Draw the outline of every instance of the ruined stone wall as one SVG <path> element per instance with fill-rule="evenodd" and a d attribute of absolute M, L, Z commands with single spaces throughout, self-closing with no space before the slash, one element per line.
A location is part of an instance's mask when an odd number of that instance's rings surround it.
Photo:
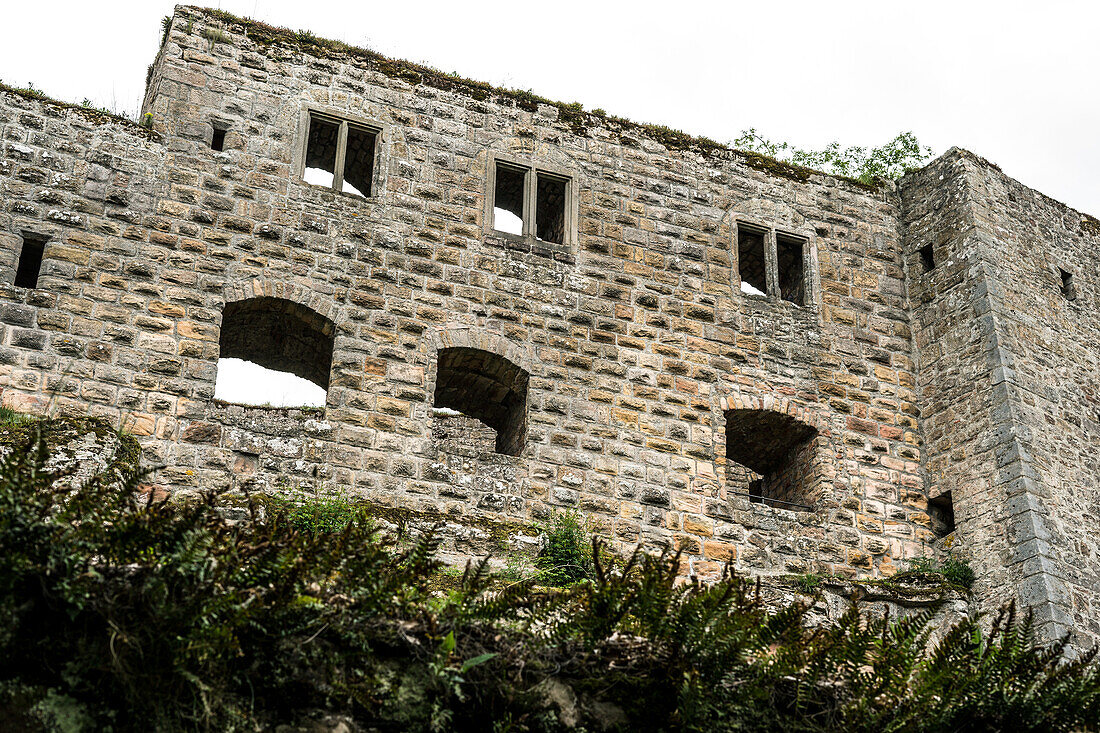
<path fill-rule="evenodd" d="M 994 608 L 1014 595 L 1009 568 L 1012 549 L 1006 533 L 1008 496 L 997 465 L 1013 435 L 1002 371 L 996 368 L 1000 360 L 993 319 L 988 302 L 988 255 L 976 230 L 965 158 L 949 154 L 904 179 L 901 188 L 906 236 L 909 295 L 913 315 L 914 343 L 918 355 L 924 466 L 931 496 L 951 495 L 956 525 L 954 533 L 938 541 L 946 552 L 967 552 L 978 574 L 974 595 L 983 608 Z M 918 250 L 931 246 L 934 268 L 928 271 Z"/>
<path fill-rule="evenodd" d="M 982 159 L 955 149 L 929 167 L 903 181 L 911 293 L 919 357 L 926 460 L 932 497 L 952 491 L 957 531 L 942 542 L 967 553 L 978 572 L 977 607 L 988 611 L 1010 598 L 1033 610 L 1045 634 L 1053 638 L 1073 627 L 1085 643 L 1097 635 L 1098 552 L 1093 535 L 1100 477 L 1100 430 L 1096 386 L 1099 374 L 1097 297 L 1097 226 L 1089 219 L 1019 184 Z M 933 244 L 936 268 L 926 273 L 917 249 Z M 1063 296 L 1061 270 L 1072 272 L 1073 300 Z"/>
<path fill-rule="evenodd" d="M 198 320 L 214 321 L 217 313 L 196 307 L 187 321 L 178 300 L 197 300 L 190 288 L 198 281 L 195 271 L 180 269 L 179 235 L 168 232 L 177 225 L 158 212 L 166 161 L 165 147 L 150 132 L 90 110 L 74 109 L 10 93 L 0 93 L 0 281 L 0 375 L 5 405 L 23 411 L 102 416 L 147 438 L 174 435 L 177 393 L 184 390 L 180 342 L 163 336 L 196 327 Z M 26 232 L 49 237 L 36 290 L 11 286 Z M 156 288 L 148 284 L 154 261 L 159 268 Z"/>
<path fill-rule="evenodd" d="M 37 291 L 4 288 L 2 388 L 6 405 L 103 413 L 140 436 L 157 481 L 178 491 L 251 484 L 349 492 L 381 505 L 442 513 L 458 522 L 540 520 L 559 507 L 585 511 L 598 532 L 623 545 L 676 543 L 686 549 L 687 570 L 706 576 L 728 560 L 751 572 L 892 573 L 899 559 L 922 553 L 928 536 L 920 463 L 914 368 L 895 192 L 680 143 L 674 135 L 489 90 L 477 93 L 378 60 L 294 42 L 215 14 L 180 7 L 155 64 L 146 101 L 160 141 L 116 123 L 85 130 L 75 113 L 1 94 L 0 230 L 11 244 L 20 228 L 47 229 L 46 273 Z M 262 296 L 291 301 L 334 325 L 327 405 L 322 413 L 234 407 L 212 400 L 225 306 Z M 448 451 L 431 427 L 439 352 L 447 347 L 487 351 L 526 372 L 526 442 L 519 456 Z M 812 427 L 818 434 L 819 497 L 809 512 L 756 504 L 726 484 L 724 414 L 733 409 L 774 410 Z M 576 233 L 559 246 L 496 234 L 485 218 L 489 171 L 496 157 L 544 163 L 573 177 Z M 293 167 L 306 104 L 378 125 L 377 166 L 369 200 L 300 182 Z M 743 294 L 737 286 L 733 223 L 739 220 L 803 236 L 809 241 L 806 306 Z M 223 153 L 209 149 L 215 123 L 227 129 Z M 33 117 L 54 128 L 45 136 L 24 121 Z"/>
<path fill-rule="evenodd" d="M 971 162 L 978 172 L 973 185 L 976 217 L 994 252 L 989 295 L 1005 357 L 1003 366 L 1009 386 L 1018 447 L 1002 460 L 1018 472 L 1017 491 L 1010 493 L 1008 534 L 1015 549 L 1013 564 L 1021 594 L 1030 600 L 1046 597 L 1038 615 L 1054 634 L 1073 629 L 1083 644 L 1100 640 L 1100 541 L 1095 530 L 1100 519 L 1100 224 L 1006 176 L 994 166 L 980 159 Z M 1063 293 L 1063 271 L 1071 275 L 1067 292 Z"/>

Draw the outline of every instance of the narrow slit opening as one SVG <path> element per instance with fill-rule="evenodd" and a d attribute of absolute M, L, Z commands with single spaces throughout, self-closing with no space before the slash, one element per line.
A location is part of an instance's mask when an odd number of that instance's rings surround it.
<path fill-rule="evenodd" d="M 937 497 L 929 499 L 928 506 L 928 512 L 934 534 L 938 537 L 945 537 L 955 532 L 955 520 L 953 506 L 952 493 L 949 491 Z"/>
<path fill-rule="evenodd" d="M 14 283 L 18 288 L 37 288 L 47 238 L 29 234 L 24 234 Z"/>
<path fill-rule="evenodd" d="M 936 265 L 933 248 L 932 244 L 929 244 L 922 247 L 918 250 L 923 272 L 925 273 L 930 272 L 935 269 Z"/>
<path fill-rule="evenodd" d="M 1061 292 L 1064 298 L 1071 301 L 1076 299 L 1076 291 L 1074 283 L 1073 274 L 1063 269 L 1059 269 L 1061 281 Z"/>

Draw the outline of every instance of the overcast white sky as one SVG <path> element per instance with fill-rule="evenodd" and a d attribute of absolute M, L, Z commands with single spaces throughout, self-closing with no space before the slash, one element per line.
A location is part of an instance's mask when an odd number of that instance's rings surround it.
<path fill-rule="evenodd" d="M 838 139 L 844 145 L 877 145 L 908 129 L 939 153 L 956 144 L 998 163 L 1011 176 L 1086 213 L 1100 214 L 1100 3 L 1088 1 L 908 2 L 830 0 L 733 2 L 575 2 L 571 0 L 488 2 L 209 0 L 214 7 L 330 37 L 503 86 L 515 87 L 643 122 L 656 122 L 726 142 L 751 126 L 768 137 L 814 148 Z M 85 98 L 127 113 L 138 110 L 147 66 L 154 58 L 161 33 L 160 18 L 171 13 L 174 3 L 151 0 L 117 2 L 64 1 L 3 3 L 0 79 L 19 86 L 30 82 L 52 96 L 78 102 Z"/>
<path fill-rule="evenodd" d="M 705 3 L 556 1 L 466 2 L 339 2 L 331 0 L 211 0 L 212 6 L 294 28 L 300 28 L 493 83 L 521 88 L 640 121 L 658 122 L 726 142 L 748 127 L 808 148 L 829 143 L 875 145 L 909 129 L 938 153 L 955 144 L 998 162 L 1008 174 L 1083 211 L 1100 216 L 1100 2 L 1013 2 L 775 1 Z M 146 68 L 157 50 L 161 17 L 172 12 L 173 3 L 156 0 L 99 2 L 61 0 L 52 2 L 4 2 L 0 80 L 21 85 L 31 82 L 52 96 L 134 110 L 140 105 Z"/>

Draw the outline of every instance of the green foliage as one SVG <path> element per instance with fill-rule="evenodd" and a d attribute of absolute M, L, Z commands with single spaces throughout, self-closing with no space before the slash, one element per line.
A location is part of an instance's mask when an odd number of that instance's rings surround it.
<path fill-rule="evenodd" d="M 225 32 L 218 28 L 208 26 L 202 30 L 202 37 L 208 40 L 212 49 L 217 43 L 228 43 L 230 40 L 230 36 Z"/>
<path fill-rule="evenodd" d="M 304 527 L 294 526 L 295 507 L 255 509 L 247 522 L 227 521 L 213 496 L 174 504 L 135 499 L 136 475 L 122 485 L 96 477 L 78 490 L 55 489 L 43 441 L 34 435 L 0 465 L 0 730 L 116 731 L 272 730 L 283 724 L 300 725 L 317 710 L 347 716 L 361 729 L 385 731 L 563 730 L 820 731 L 1083 730 L 1100 725 L 1100 678 L 1091 653 L 1067 662 L 1064 642 L 1037 646 L 1031 621 L 1007 610 L 985 634 L 977 621 L 964 620 L 929 651 L 930 613 L 898 621 L 850 612 L 829 628 L 810 629 L 802 605 L 770 612 L 752 585 L 731 576 L 712 584 L 682 580 L 679 555 L 612 557 L 597 546 L 590 556 L 589 582 L 539 591 L 531 578 L 495 586 L 486 561 L 469 565 L 447 594 L 430 586 L 440 570 L 430 538 L 401 551 L 355 512 L 309 513 Z M 586 533 L 575 516 L 556 518 L 552 531 L 573 552 Z"/>
<path fill-rule="evenodd" d="M 732 144 L 736 148 L 765 155 L 796 165 L 825 171 L 837 175 L 856 179 L 867 184 L 886 179 L 898 179 L 908 171 L 918 168 L 932 156 L 932 149 L 921 144 L 912 132 L 902 132 L 885 145 L 869 148 L 854 146 L 843 148 L 835 141 L 820 150 L 805 150 L 783 142 L 774 142 L 763 137 L 753 127 L 742 133 Z"/>
<path fill-rule="evenodd" d="M 283 521 L 296 531 L 312 534 L 322 533 L 338 533 L 343 531 L 354 522 L 370 523 L 369 514 L 365 508 L 339 496 L 314 496 L 304 500 L 291 500 L 277 496 L 267 498 L 265 503 L 273 515 L 271 521 Z"/>
<path fill-rule="evenodd" d="M 0 407 L 0 427 L 7 426 L 17 427 L 31 424 L 39 420 L 36 417 L 17 412 L 7 407 Z"/>
<path fill-rule="evenodd" d="M 941 562 L 932 557 L 922 556 L 906 560 L 907 566 L 907 571 L 900 575 L 906 575 L 912 573 L 940 573 L 948 583 L 969 589 L 972 585 L 976 577 L 974 571 L 966 560 L 955 557 L 951 557 Z"/>
<path fill-rule="evenodd" d="M 821 585 L 823 578 L 821 575 L 813 573 L 808 573 L 798 576 L 796 583 L 802 592 L 807 594 L 816 592 Z"/>
<path fill-rule="evenodd" d="M 593 558 L 592 541 L 583 519 L 577 511 L 566 511 L 555 515 L 545 528 L 546 543 L 535 559 L 538 580 L 543 586 L 562 587 L 593 577 Z"/>
<path fill-rule="evenodd" d="M 950 558 L 942 564 L 941 571 L 947 581 L 953 584 L 967 588 L 970 588 L 976 578 L 975 572 L 965 560 L 954 558 Z"/>

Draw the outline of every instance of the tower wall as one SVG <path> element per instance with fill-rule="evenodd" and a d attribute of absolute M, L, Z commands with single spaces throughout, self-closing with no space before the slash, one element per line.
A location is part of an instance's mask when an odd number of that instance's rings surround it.
<path fill-rule="evenodd" d="M 990 612 L 1007 599 L 1033 611 L 1044 633 L 1053 638 L 1071 629 L 1085 642 L 1097 638 L 1098 552 L 1094 529 L 1100 498 L 1100 415 L 1097 410 L 1100 361 L 1097 305 L 1100 226 L 1096 221 L 1047 198 L 1003 174 L 997 167 L 964 151 L 952 150 L 927 168 L 902 180 L 901 192 L 920 383 L 926 468 L 931 496 L 952 492 L 957 532 L 941 543 L 966 552 L 978 571 L 977 607 Z M 932 244 L 937 267 L 924 274 L 918 249 Z M 1069 273 L 1068 291 L 1063 293 L 1063 273 Z"/>

